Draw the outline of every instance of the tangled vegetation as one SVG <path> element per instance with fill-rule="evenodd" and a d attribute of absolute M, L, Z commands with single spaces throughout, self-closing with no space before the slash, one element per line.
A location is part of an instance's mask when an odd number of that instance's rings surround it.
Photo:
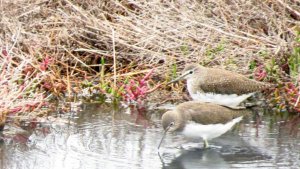
<path fill-rule="evenodd" d="M 300 6 L 299 2 L 292 0 L 283 1 L 253 0 L 246 1 L 240 0 L 186 0 L 172 1 L 150 0 L 89 0 L 85 1 L 77 0 L 19 0 L 13 1 L 5 0 L 0 2 L 0 51 L 0 84 L 0 111 L 3 123 L 7 115 L 16 116 L 23 116 L 39 112 L 43 106 L 51 106 L 48 101 L 55 99 L 62 101 L 75 101 L 79 96 L 85 98 L 94 95 L 100 95 L 96 98 L 117 98 L 129 101 L 141 102 L 146 99 L 149 94 L 158 88 L 170 90 L 170 86 L 162 85 L 176 75 L 186 63 L 195 62 L 211 67 L 219 67 L 244 74 L 253 75 L 256 79 L 279 84 L 278 88 L 269 96 L 272 104 L 280 109 L 284 109 L 288 106 L 293 110 L 300 112 L 298 76 L 300 48 L 299 34 Z M 172 95 L 178 96 L 182 89 L 182 85 L 178 87 L 172 86 Z M 160 95 L 160 99 L 164 100 L 171 95 L 164 97 Z"/>

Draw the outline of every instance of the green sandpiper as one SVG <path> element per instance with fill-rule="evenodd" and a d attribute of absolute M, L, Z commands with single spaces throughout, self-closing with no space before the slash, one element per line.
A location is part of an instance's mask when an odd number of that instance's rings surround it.
<path fill-rule="evenodd" d="M 163 114 L 162 119 L 162 125 L 165 132 L 159 144 L 158 150 L 167 132 L 173 132 L 180 133 L 186 137 L 191 138 L 202 138 L 204 142 L 204 147 L 207 148 L 208 146 L 208 140 L 218 137 L 230 130 L 234 125 L 241 121 L 243 117 L 249 114 L 249 110 L 245 109 L 232 109 L 227 107 L 212 103 L 207 103 L 196 101 L 190 101 L 179 104 L 174 110 L 170 110 Z"/>
<path fill-rule="evenodd" d="M 225 106 L 235 109 L 243 108 L 245 107 L 240 107 L 240 103 L 242 102 L 251 96 L 256 92 L 271 87 L 271 85 L 266 83 L 257 81 L 250 79 L 243 75 L 233 72 L 225 70 L 214 68 L 209 68 L 201 66 L 197 64 L 188 64 L 184 69 L 182 74 L 177 78 L 168 83 L 169 84 L 177 81 L 183 79 L 187 79 L 187 89 L 189 93 L 193 100 L 205 102 L 209 102 L 214 103 Z"/>

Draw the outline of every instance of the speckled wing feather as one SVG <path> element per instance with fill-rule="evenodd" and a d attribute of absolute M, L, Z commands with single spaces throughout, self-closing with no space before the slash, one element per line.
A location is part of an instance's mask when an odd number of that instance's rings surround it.
<path fill-rule="evenodd" d="M 207 68 L 207 73 L 203 78 L 198 80 L 198 84 L 201 89 L 205 92 L 211 92 L 221 94 L 238 94 L 238 95 L 250 93 L 262 90 L 268 87 L 270 87 L 270 85 L 250 79 L 242 75 L 228 71 L 219 69 Z"/>
<path fill-rule="evenodd" d="M 187 102 L 183 103 L 176 107 L 177 111 L 178 112 L 183 113 L 191 120 L 204 125 L 211 124 L 216 124 L 220 123 L 224 124 L 235 118 L 242 116 L 247 116 L 251 114 L 251 111 L 246 109 L 240 110 L 236 110 L 232 109 L 219 105 L 211 103 L 205 103 L 194 101 L 190 101 L 192 102 Z"/>

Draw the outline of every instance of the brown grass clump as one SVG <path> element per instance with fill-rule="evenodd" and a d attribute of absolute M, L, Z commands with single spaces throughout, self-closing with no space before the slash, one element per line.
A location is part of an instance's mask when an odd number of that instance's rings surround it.
<path fill-rule="evenodd" d="M 18 0 L 14 1 L 4 0 L 0 4 L 1 13 L 0 18 L 0 47 L 3 51 L 8 52 L 9 58 L 2 52 L 1 59 L 2 80 L 7 79 L 2 83 L 11 89 L 7 90 L 3 87 L 0 92 L 6 92 L 15 98 L 6 97 L 1 103 L 1 108 L 9 108 L 8 103 L 13 105 L 22 91 L 18 88 L 25 83 L 17 83 L 16 80 L 23 79 L 29 87 L 37 87 L 30 92 L 42 97 L 33 97 L 42 103 L 48 95 L 57 96 L 63 94 L 84 93 L 88 87 L 88 92 L 111 94 L 115 96 L 121 96 L 126 95 L 124 87 L 129 79 L 141 77 L 153 68 L 156 68 L 153 79 L 164 80 L 169 78 L 187 62 L 197 62 L 209 66 L 220 66 L 243 73 L 248 71 L 250 63 L 254 60 L 261 64 L 273 58 L 284 60 L 294 47 L 295 29 L 299 25 L 300 13 L 300 5 L 297 1 L 239 0 L 181 0 L 175 1 L 147 0 L 125 0 L 121 1 L 113 0 L 89 0 L 85 1 L 77 0 L 60 0 L 56 1 L 36 0 Z M 25 69 L 30 69 L 31 74 L 24 74 Z M 30 99 L 31 95 L 25 95 L 24 99 Z M 8 71 L 20 70 L 16 74 Z M 152 85 L 158 82 L 150 81 Z M 14 61 L 8 65 L 7 61 Z"/>

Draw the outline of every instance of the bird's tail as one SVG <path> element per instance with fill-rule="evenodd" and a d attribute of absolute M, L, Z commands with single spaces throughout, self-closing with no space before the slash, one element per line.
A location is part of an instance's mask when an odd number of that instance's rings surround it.
<path fill-rule="evenodd" d="M 239 117 L 234 119 L 231 121 L 235 124 L 239 122 L 243 119 L 243 116 L 241 116 Z"/>
<path fill-rule="evenodd" d="M 238 117 L 225 124 L 224 128 L 225 130 L 226 131 L 232 128 L 234 125 L 242 120 L 243 116 L 239 116 L 241 117 Z"/>

